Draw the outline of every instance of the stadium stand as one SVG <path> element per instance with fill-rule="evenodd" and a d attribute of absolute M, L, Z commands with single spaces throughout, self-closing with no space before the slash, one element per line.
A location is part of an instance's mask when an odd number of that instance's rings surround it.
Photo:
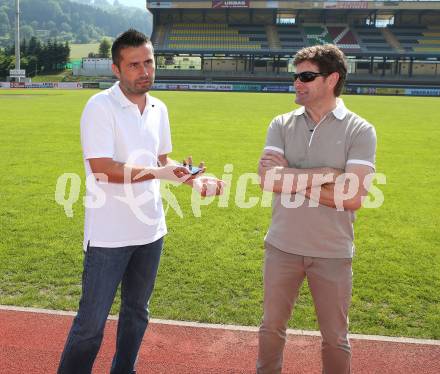
<path fill-rule="evenodd" d="M 333 43 L 333 39 L 330 36 L 328 32 L 326 27 L 322 26 L 305 26 L 303 29 L 307 39 L 309 45 L 323 44 L 328 43 Z"/>
<path fill-rule="evenodd" d="M 379 52 L 381 53 L 395 49 L 388 43 L 383 34 L 382 29 L 374 27 L 368 26 L 364 26 L 362 27 L 357 27 L 354 29 L 355 33 L 358 37 L 359 43 L 363 51 L 368 52 Z"/>
<path fill-rule="evenodd" d="M 391 27 L 390 29 L 395 36 L 402 47 L 406 52 L 414 52 L 414 48 L 418 46 L 420 40 L 425 39 L 423 34 L 426 30 L 426 27 L 413 26 L 415 27 Z"/>
<path fill-rule="evenodd" d="M 291 83 L 292 63 L 294 54 L 305 46 L 327 43 L 334 43 L 344 51 L 348 58 L 350 82 L 368 82 L 374 84 L 386 82 L 411 84 L 426 83 L 440 85 L 440 0 L 426 1 L 407 0 L 387 2 L 364 0 L 360 1 L 318 0 L 311 1 L 293 0 L 286 1 L 244 0 L 168 0 L 164 1 L 148 1 L 147 6 L 153 15 L 154 28 L 152 38 L 157 58 L 158 78 L 163 81 L 195 81 L 199 82 L 228 81 L 267 81 Z M 98 65 L 93 67 L 95 74 L 101 69 Z"/>
<path fill-rule="evenodd" d="M 237 25 L 201 23 L 173 23 L 168 25 L 165 35 L 161 46 L 158 35 L 154 40 L 155 45 L 160 48 L 181 50 L 181 51 L 198 49 L 210 51 L 211 50 L 215 51 L 220 50 L 240 50 L 249 51 L 268 50 L 269 47 L 264 26 L 260 25 Z"/>
<path fill-rule="evenodd" d="M 440 26 L 428 26 L 422 33 L 422 37 L 418 39 L 418 45 L 413 47 L 414 52 L 433 52 L 440 53 Z"/>
<path fill-rule="evenodd" d="M 328 43 L 334 44 L 343 50 L 353 52 L 362 51 L 356 37 L 348 25 L 327 25 L 325 26 L 304 26 L 304 33 L 306 34 L 309 45 L 323 44 Z"/>
<path fill-rule="evenodd" d="M 360 46 L 354 34 L 348 25 L 341 26 L 328 26 L 327 29 L 329 34 L 333 40 L 333 43 L 345 51 L 352 52 L 360 51 Z"/>
<path fill-rule="evenodd" d="M 307 45 L 333 43 L 345 51 L 354 52 L 362 51 L 355 35 L 348 25 L 309 26 L 283 25 L 270 26 L 260 25 L 191 23 L 173 23 L 167 25 L 166 30 L 164 26 L 160 26 L 153 38 L 153 42 L 156 48 L 162 49 L 189 50 L 199 49 L 204 50 L 214 50 L 271 51 L 284 50 L 295 51 Z"/>
<path fill-rule="evenodd" d="M 405 52 L 440 53 L 440 26 L 429 26 L 423 27 L 415 26 L 413 27 L 391 27 L 390 29 L 395 36 Z"/>
<path fill-rule="evenodd" d="M 297 50 L 303 47 L 306 43 L 304 38 L 302 29 L 296 25 L 275 25 L 275 31 L 278 35 L 278 38 L 280 42 L 280 48 L 284 50 Z"/>

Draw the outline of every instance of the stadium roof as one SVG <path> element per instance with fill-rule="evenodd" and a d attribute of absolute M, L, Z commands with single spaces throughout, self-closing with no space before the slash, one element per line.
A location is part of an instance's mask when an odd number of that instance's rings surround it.
<path fill-rule="evenodd" d="M 290 0 L 206 0 L 147 0 L 147 7 L 151 9 L 167 9 L 165 8 L 188 9 L 192 8 L 199 9 L 280 9 L 284 10 L 289 9 L 362 9 L 379 10 L 383 9 L 396 10 L 416 10 L 425 9 L 423 10 L 435 9 L 440 10 L 440 0 L 391 0 L 387 1 L 365 0 Z"/>

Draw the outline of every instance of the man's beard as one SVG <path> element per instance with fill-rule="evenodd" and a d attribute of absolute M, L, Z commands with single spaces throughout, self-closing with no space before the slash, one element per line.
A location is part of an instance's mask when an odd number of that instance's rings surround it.
<path fill-rule="evenodd" d="M 144 94 L 148 92 L 149 92 L 152 87 L 154 82 L 154 78 L 150 78 L 146 79 L 142 78 L 144 79 L 138 79 L 133 82 L 122 82 L 124 86 L 129 93 L 137 95 Z"/>
<path fill-rule="evenodd" d="M 149 91 L 153 85 L 154 81 L 154 77 L 153 79 L 148 79 L 140 79 L 135 81 L 133 88 L 136 92 L 137 93 L 141 94 L 145 93 Z"/>

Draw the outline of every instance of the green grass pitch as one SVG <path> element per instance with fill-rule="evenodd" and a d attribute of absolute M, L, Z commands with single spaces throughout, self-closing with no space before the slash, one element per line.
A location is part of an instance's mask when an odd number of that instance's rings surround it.
<path fill-rule="evenodd" d="M 275 115 L 294 109 L 293 94 L 275 94 L 177 92 L 154 92 L 169 107 L 174 149 L 171 157 L 179 160 L 190 153 L 196 161 L 204 159 L 210 172 L 222 177 L 225 164 L 233 164 L 231 191 L 228 207 L 219 207 L 218 200 L 201 209 L 201 217 L 195 217 L 190 206 L 191 190 L 185 186 L 171 189 L 182 207 L 183 219 L 171 208 L 167 215 L 169 230 L 156 287 L 151 304 L 152 317 L 160 318 L 258 326 L 261 319 L 263 238 L 270 221 L 270 208 L 258 206 L 250 209 L 239 209 L 235 203 L 237 178 L 243 173 L 255 172 L 269 122 Z M 379 187 L 386 197 L 380 209 L 362 209 L 357 215 L 353 300 L 350 317 L 351 332 L 440 339 L 440 270 L 439 229 L 440 225 L 439 170 L 440 119 L 439 98 L 345 96 L 345 104 L 375 125 L 378 137 L 377 171 L 387 176 L 387 184 Z M 82 249 L 84 173 L 79 138 L 79 120 L 84 104 L 95 91 L 3 90 L 0 94 L 0 158 L 1 172 L 0 195 L 0 304 L 71 310 L 76 310 L 79 297 L 82 266 Z M 55 187 L 59 176 L 64 173 L 77 173 L 82 181 L 80 200 L 73 205 L 73 218 L 68 218 L 55 200 Z M 289 326 L 293 328 L 317 329 L 310 293 L 304 286 Z M 262 198 L 258 186 L 250 185 L 246 196 Z M 111 312 L 117 313 L 120 303 L 116 301 Z"/>

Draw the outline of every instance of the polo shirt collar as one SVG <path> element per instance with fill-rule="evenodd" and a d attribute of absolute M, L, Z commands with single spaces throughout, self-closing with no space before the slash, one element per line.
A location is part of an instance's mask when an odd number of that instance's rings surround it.
<path fill-rule="evenodd" d="M 114 84 L 114 85 L 111 90 L 112 95 L 123 108 L 131 106 L 136 106 L 137 108 L 137 105 L 129 100 L 122 91 L 119 85 L 119 81 Z M 149 97 L 147 92 L 147 106 L 151 106 L 151 97 Z"/>
<path fill-rule="evenodd" d="M 337 97 L 336 104 L 337 104 L 335 109 L 331 112 L 338 120 L 343 120 L 347 114 L 349 112 L 348 111 L 342 99 L 338 98 Z M 299 116 L 304 114 L 306 110 L 304 106 L 302 106 L 294 111 L 293 113 L 295 116 Z"/>
<path fill-rule="evenodd" d="M 332 111 L 332 112 L 337 119 L 339 120 L 343 120 L 347 114 L 348 112 L 348 111 L 342 99 L 338 98 L 336 102 L 337 104 L 336 108 Z"/>

